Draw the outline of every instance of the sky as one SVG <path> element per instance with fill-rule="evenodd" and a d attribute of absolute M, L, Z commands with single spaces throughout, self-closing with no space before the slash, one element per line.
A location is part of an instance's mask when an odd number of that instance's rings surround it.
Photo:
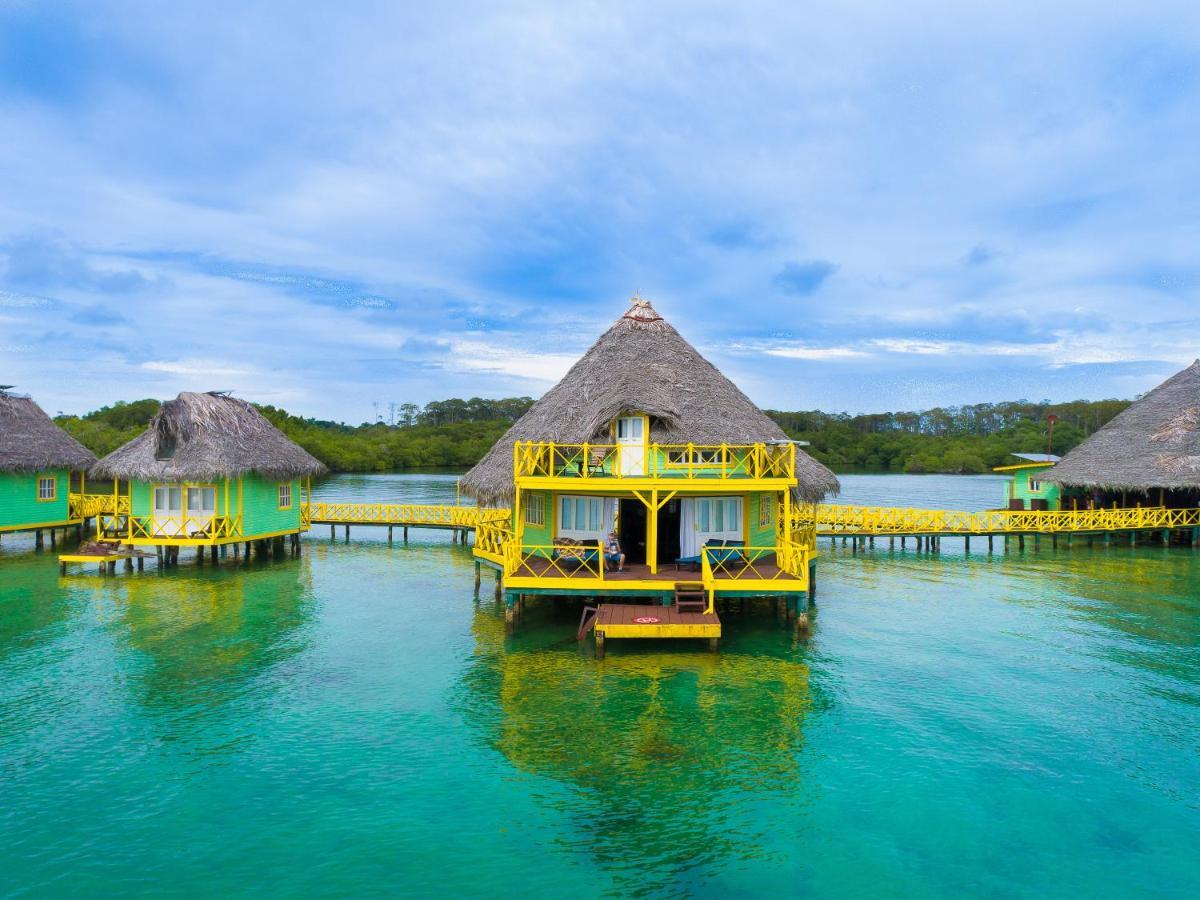
<path fill-rule="evenodd" d="M 983 401 L 1135 397 L 1200 355 L 1200 4 L 1003 2 L 473 3 L 136 2 L 0 0 L 0 381 L 32 394 L 49 412 L 80 413 L 112 402 L 212 388 L 314 417 L 366 422 L 391 402 L 543 394 L 640 293 L 762 407 L 877 413 Z"/>

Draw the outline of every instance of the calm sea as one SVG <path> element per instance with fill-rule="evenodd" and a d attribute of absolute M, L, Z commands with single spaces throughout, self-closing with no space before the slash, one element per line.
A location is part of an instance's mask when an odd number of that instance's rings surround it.
<path fill-rule="evenodd" d="M 1094 547 L 990 555 L 947 538 L 937 558 L 883 547 L 855 555 L 821 541 L 819 605 L 810 639 L 796 643 L 765 609 L 730 615 L 719 655 L 681 645 L 615 642 L 602 664 L 573 639 L 577 610 L 531 604 L 521 632 L 509 639 L 485 581 L 483 602 L 474 600 L 472 557 L 439 532 L 415 532 L 408 546 L 364 527 L 346 543 L 314 530 L 299 561 L 198 568 L 188 560 L 171 572 L 59 578 L 53 558 L 12 537 L 0 543 L 0 895 L 344 896 L 348 895 L 597 896 L 1111 897 L 1200 895 L 1200 551 Z M 844 502 L 974 509 L 998 505 L 1002 482 L 995 477 L 846 476 Z M 326 498 L 454 502 L 453 475 L 343 476 L 321 486 Z"/>

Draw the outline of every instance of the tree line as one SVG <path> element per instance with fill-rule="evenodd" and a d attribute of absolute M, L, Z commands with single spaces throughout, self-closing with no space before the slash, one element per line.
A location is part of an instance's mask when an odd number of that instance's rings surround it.
<path fill-rule="evenodd" d="M 1056 403 L 1017 401 L 936 408 L 922 411 L 851 415 L 818 411 L 766 411 L 792 438 L 809 442 L 809 452 L 836 472 L 979 473 L 1009 462 L 1012 452 L 1052 452 L 1063 455 L 1127 407 L 1130 401 L 1110 400 Z M 256 407 L 278 428 L 336 472 L 368 472 L 441 467 L 462 468 L 472 466 L 534 402 L 529 396 L 494 400 L 478 398 L 433 401 L 422 406 L 401 403 L 394 423 L 379 421 L 354 425 L 297 416 L 269 405 Z M 139 435 L 161 405 L 158 400 L 118 402 L 81 416 L 61 416 L 55 421 L 100 457 Z M 1047 416 L 1057 416 L 1051 446 Z"/>

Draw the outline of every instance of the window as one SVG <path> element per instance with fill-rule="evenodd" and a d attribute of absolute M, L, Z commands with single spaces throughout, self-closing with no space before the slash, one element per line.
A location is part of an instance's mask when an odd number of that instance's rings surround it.
<path fill-rule="evenodd" d="M 537 493 L 527 495 L 526 494 L 524 508 L 524 520 L 526 524 L 537 526 L 543 526 L 545 523 L 545 495 Z"/>
<path fill-rule="evenodd" d="M 696 529 L 704 539 L 717 539 L 738 540 L 742 539 L 742 497 L 731 497 L 729 498 L 696 498 L 695 505 Z"/>
<path fill-rule="evenodd" d="M 161 461 L 170 460 L 174 458 L 176 451 L 176 441 L 174 436 L 162 435 L 160 433 L 157 443 L 155 455 L 155 459 Z"/>
<path fill-rule="evenodd" d="M 628 416 L 618 418 L 616 424 L 616 436 L 619 442 L 640 442 L 644 440 L 644 431 L 645 419 L 640 416 Z"/>
<path fill-rule="evenodd" d="M 666 454 L 667 464 L 671 466 L 704 465 L 720 465 L 720 449 L 713 448 L 711 449 L 694 449 L 689 452 L 687 449 L 668 450 Z"/>
<path fill-rule="evenodd" d="M 186 509 L 189 516 L 206 517 L 211 517 L 215 511 L 216 492 L 214 487 L 187 487 Z"/>
<path fill-rule="evenodd" d="M 51 475 L 49 476 L 39 476 L 38 480 L 37 495 L 38 502 L 44 502 L 55 501 L 57 498 L 57 480 L 56 476 Z"/>
<path fill-rule="evenodd" d="M 600 539 L 613 527 L 612 516 L 615 509 L 615 501 L 608 501 L 610 505 L 610 513 L 606 515 L 604 499 L 599 497 L 561 496 L 560 501 L 558 536 L 580 539 Z"/>
<path fill-rule="evenodd" d="M 284 482 L 278 484 L 278 506 L 280 510 L 287 510 L 292 508 L 292 482 Z"/>
<path fill-rule="evenodd" d="M 1032 479 L 1030 479 L 1028 483 L 1029 485 L 1029 490 L 1032 492 L 1040 492 L 1042 488 L 1042 485 L 1040 481 Z"/>
<path fill-rule="evenodd" d="M 771 526 L 772 520 L 773 501 L 771 497 L 762 494 L 759 498 L 759 505 L 758 524 L 760 528 L 766 528 Z"/>
<path fill-rule="evenodd" d="M 162 486 L 154 488 L 154 513 L 156 517 L 177 514 L 182 511 L 182 488 L 175 486 Z"/>

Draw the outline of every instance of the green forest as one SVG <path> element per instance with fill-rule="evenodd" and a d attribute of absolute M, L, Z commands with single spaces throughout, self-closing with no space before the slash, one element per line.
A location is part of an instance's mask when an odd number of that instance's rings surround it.
<path fill-rule="evenodd" d="M 1063 455 L 1129 405 L 1129 401 L 1112 400 L 1032 403 L 1024 400 L 990 404 L 976 404 L 922 411 L 850 415 L 846 413 L 766 411 L 793 438 L 809 442 L 808 452 L 837 472 L 981 473 L 1008 462 L 1012 452 L 1045 452 L 1050 445 L 1048 416 L 1057 416 L 1052 438 L 1052 452 Z M 422 407 L 406 403 L 392 410 L 389 420 L 356 425 L 299 417 L 271 406 L 258 406 L 265 417 L 336 472 L 364 472 L 446 467 L 461 468 L 472 466 L 534 401 L 528 397 L 493 400 L 478 398 L 434 401 Z M 83 416 L 60 416 L 56 421 L 95 453 L 103 456 L 139 434 L 157 411 L 160 401 L 146 399 L 112 404 Z"/>

